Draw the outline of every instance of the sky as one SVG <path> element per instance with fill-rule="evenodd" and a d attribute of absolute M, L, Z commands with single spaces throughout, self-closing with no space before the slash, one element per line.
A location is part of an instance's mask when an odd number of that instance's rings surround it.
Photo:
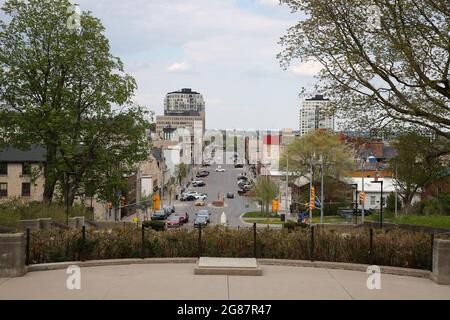
<path fill-rule="evenodd" d="M 138 86 L 134 99 L 136 103 L 146 106 L 157 114 L 163 114 L 163 101 L 166 93 L 183 88 L 191 88 L 203 94 L 206 105 L 206 129 L 274 129 L 289 128 L 298 129 L 298 123 L 300 99 L 299 94 L 302 87 L 312 88 L 315 82 L 314 76 L 318 71 L 317 66 L 296 61 L 289 70 L 282 70 L 276 56 L 282 49 L 278 42 L 288 28 L 301 19 L 300 13 L 292 14 L 287 6 L 279 4 L 277 0 L 92 0 L 76 0 L 81 9 L 101 19 L 110 42 L 112 54 L 121 58 L 125 65 L 126 71 L 136 79 Z"/>

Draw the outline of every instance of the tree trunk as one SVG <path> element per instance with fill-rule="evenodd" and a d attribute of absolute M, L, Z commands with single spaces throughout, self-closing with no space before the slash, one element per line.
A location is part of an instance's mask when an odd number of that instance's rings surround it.
<path fill-rule="evenodd" d="M 58 179 L 56 177 L 56 172 L 54 168 L 55 159 L 56 153 L 56 148 L 51 145 L 46 145 L 46 162 L 44 165 L 44 183 L 43 202 L 48 205 L 52 203 L 55 187 Z"/>

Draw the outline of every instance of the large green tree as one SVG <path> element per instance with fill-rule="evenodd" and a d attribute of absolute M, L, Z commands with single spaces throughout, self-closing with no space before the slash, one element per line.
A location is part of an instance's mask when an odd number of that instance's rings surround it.
<path fill-rule="evenodd" d="M 443 137 L 450 138 L 450 8 L 448 0 L 301 0 L 283 0 L 294 12 L 301 11 L 305 17 L 295 25 L 289 28 L 287 33 L 281 40 L 284 50 L 278 55 L 282 65 L 287 68 L 294 59 L 318 62 L 322 67 L 316 89 L 333 99 L 328 112 L 336 113 L 346 121 L 341 123 L 348 129 L 376 130 L 391 129 L 397 131 L 403 127 L 426 128 Z"/>
<path fill-rule="evenodd" d="M 397 155 L 390 160 L 391 166 L 395 172 L 394 179 L 399 194 L 407 210 L 411 203 L 415 194 L 421 189 L 426 187 L 439 178 L 447 171 L 450 164 L 448 157 L 444 156 L 445 150 L 450 150 L 450 141 L 442 137 L 437 138 L 417 132 L 407 132 L 398 137 L 395 141 L 392 142 L 392 146 L 396 149 Z"/>
<path fill-rule="evenodd" d="M 136 88 L 136 81 L 124 71 L 124 66 L 120 59 L 111 54 L 108 40 L 104 34 L 104 28 L 99 20 L 86 11 L 80 15 L 81 28 L 71 28 L 73 13 L 69 10 L 71 3 L 67 0 L 7 0 L 1 9 L 8 18 L 0 23 L 0 133 L 5 143 L 23 147 L 33 144 L 40 144 L 46 147 L 46 159 L 43 172 L 45 178 L 44 201 L 51 202 L 57 185 L 61 186 L 71 204 L 76 194 L 81 194 L 85 184 L 89 184 L 90 194 L 94 186 L 98 186 L 98 192 L 108 198 L 112 196 L 107 191 L 123 173 L 131 170 L 134 163 L 147 158 L 148 148 L 145 130 L 148 124 L 145 119 L 146 111 L 141 107 L 132 105 L 131 99 Z"/>

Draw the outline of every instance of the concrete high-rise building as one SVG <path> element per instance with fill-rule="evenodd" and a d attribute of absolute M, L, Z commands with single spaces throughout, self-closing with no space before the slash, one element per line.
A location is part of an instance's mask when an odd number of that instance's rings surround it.
<path fill-rule="evenodd" d="M 164 103 L 164 115 L 168 116 L 173 115 L 198 116 L 205 111 L 205 103 L 203 97 L 200 93 L 193 91 L 189 88 L 184 88 L 179 91 L 171 92 L 166 95 Z"/>
<path fill-rule="evenodd" d="M 329 99 L 325 99 L 322 95 L 317 95 L 313 98 L 304 100 L 300 109 L 299 124 L 299 130 L 300 136 L 307 134 L 312 131 L 319 129 L 326 129 L 331 131 L 335 131 L 334 121 L 334 117 L 325 114 L 325 110 L 329 103 Z"/>
<path fill-rule="evenodd" d="M 191 162 L 198 161 L 197 159 L 202 157 L 197 154 L 201 154 L 202 146 L 201 141 L 205 131 L 205 103 L 203 97 L 200 93 L 193 91 L 189 88 L 184 88 L 179 91 L 171 92 L 166 95 L 164 102 L 164 115 L 156 117 L 156 134 L 163 146 L 176 144 L 182 142 L 185 150 L 184 155 L 189 157 Z"/>

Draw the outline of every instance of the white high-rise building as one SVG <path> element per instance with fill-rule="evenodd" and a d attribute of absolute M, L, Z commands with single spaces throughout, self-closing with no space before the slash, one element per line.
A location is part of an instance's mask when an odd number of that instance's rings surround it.
<path fill-rule="evenodd" d="M 193 91 L 189 88 L 184 88 L 180 91 L 177 91 L 168 93 L 165 98 L 164 105 L 164 111 L 165 115 L 174 115 L 195 116 L 199 115 L 205 111 L 205 103 L 203 97 L 200 93 Z"/>
<path fill-rule="evenodd" d="M 329 102 L 329 99 L 325 99 L 322 95 L 317 95 L 313 98 L 304 100 L 300 109 L 299 124 L 299 130 L 300 136 L 305 135 L 312 131 L 319 129 L 326 129 L 332 131 L 335 129 L 334 122 L 334 117 L 332 116 L 325 115 L 324 109 L 326 108 Z"/>

